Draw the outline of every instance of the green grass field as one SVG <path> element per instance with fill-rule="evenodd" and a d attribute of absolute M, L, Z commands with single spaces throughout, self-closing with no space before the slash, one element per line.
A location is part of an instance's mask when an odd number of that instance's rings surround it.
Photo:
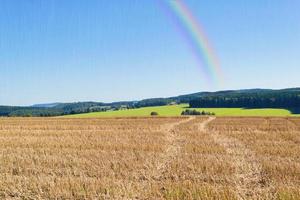
<path fill-rule="evenodd" d="M 135 109 L 123 110 L 116 111 L 100 112 L 89 113 L 63 116 L 64 117 L 86 118 L 99 117 L 138 117 L 149 116 L 152 111 L 158 112 L 159 116 L 179 116 L 183 110 L 187 109 L 188 105 L 186 104 L 182 104 L 180 105 L 176 105 L 153 107 L 147 107 Z M 254 109 L 232 108 L 197 108 L 196 110 L 200 111 L 204 110 L 210 112 L 214 112 L 218 116 L 295 116 L 297 115 L 292 115 L 290 111 L 285 109 Z"/>

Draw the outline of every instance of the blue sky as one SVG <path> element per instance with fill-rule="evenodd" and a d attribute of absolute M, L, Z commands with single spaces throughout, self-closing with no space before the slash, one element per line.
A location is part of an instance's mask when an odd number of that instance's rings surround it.
<path fill-rule="evenodd" d="M 201 69 L 185 41 L 172 22 L 160 8 L 156 0 L 91 0 L 87 1 L 79 0 L 22 0 L 0 0 L 0 105 L 27 105 L 48 102 L 101 101 L 106 102 L 122 100 L 130 100 L 178 95 L 187 93 L 210 90 L 250 88 L 283 88 L 300 86 L 299 76 L 300 72 L 300 1 L 291 0 L 185 0 L 187 4 L 202 24 L 220 60 L 225 79 L 224 83 L 217 87 L 207 83 Z"/>

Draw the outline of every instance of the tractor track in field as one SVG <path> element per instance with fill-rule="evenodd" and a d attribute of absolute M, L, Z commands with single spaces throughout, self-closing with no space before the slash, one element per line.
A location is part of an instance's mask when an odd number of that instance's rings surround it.
<path fill-rule="evenodd" d="M 227 136 L 219 132 L 212 131 L 209 133 L 217 144 L 225 148 L 226 152 L 231 158 L 232 164 L 235 169 L 234 180 L 234 184 L 236 188 L 236 192 L 237 198 L 241 200 L 248 199 L 259 199 L 271 191 L 271 186 L 267 184 L 263 176 L 262 171 L 262 167 L 257 157 L 253 151 L 248 148 L 240 141 L 238 139 Z M 199 128 L 202 131 L 208 131 L 206 125 L 215 119 L 215 117 L 211 117 L 205 124 L 201 124 Z M 267 197 L 271 199 L 273 197 Z"/>
<path fill-rule="evenodd" d="M 176 128 L 181 125 L 189 122 L 195 119 L 195 117 L 189 117 L 174 123 L 170 123 L 162 126 L 161 128 L 161 132 L 164 133 L 164 139 L 166 143 L 166 146 L 164 151 L 161 155 L 157 157 L 154 162 L 150 159 L 145 161 L 145 169 L 141 175 L 141 182 L 138 188 L 134 188 L 134 190 L 130 192 L 131 199 L 139 199 L 140 192 L 146 191 L 149 189 L 151 182 L 159 182 L 164 180 L 164 175 L 170 166 L 170 165 L 174 160 L 180 154 L 181 144 L 181 139 L 180 132 Z"/>
<path fill-rule="evenodd" d="M 153 172 L 153 176 L 154 180 L 160 180 L 170 164 L 179 154 L 180 152 L 181 146 L 180 142 L 181 138 L 180 134 L 177 130 L 176 132 L 176 127 L 189 122 L 195 119 L 195 117 L 190 117 L 186 119 L 179 122 L 167 125 L 163 128 L 165 133 L 167 133 L 165 139 L 167 143 L 167 147 L 164 154 L 162 156 L 159 160 L 157 165 Z"/>

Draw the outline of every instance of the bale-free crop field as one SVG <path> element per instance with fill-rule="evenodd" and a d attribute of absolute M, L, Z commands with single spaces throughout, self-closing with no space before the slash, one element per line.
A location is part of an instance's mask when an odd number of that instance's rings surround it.
<path fill-rule="evenodd" d="M 0 199 L 6 199 L 229 199 L 278 199 L 283 200 L 300 199 L 300 118 L 240 117 L 155 117 L 153 118 L 100 118 L 90 119 L 38 118 L 4 118 L 0 120 Z"/>

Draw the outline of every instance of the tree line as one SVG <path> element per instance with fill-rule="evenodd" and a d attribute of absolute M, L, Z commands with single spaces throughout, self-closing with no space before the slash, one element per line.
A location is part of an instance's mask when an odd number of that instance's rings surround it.
<path fill-rule="evenodd" d="M 189 102 L 190 107 L 197 108 L 232 108 L 236 107 L 251 108 L 300 108 L 300 96 L 299 92 L 267 92 L 265 93 L 261 93 L 247 94 L 247 93 L 227 95 L 222 95 L 203 97 L 194 99 Z"/>
<path fill-rule="evenodd" d="M 200 115 L 204 116 L 209 115 L 215 115 L 215 113 L 213 112 L 209 112 L 202 110 L 204 111 L 198 111 L 194 109 L 195 110 L 191 110 L 187 109 L 183 111 L 182 111 L 181 115 Z"/>

